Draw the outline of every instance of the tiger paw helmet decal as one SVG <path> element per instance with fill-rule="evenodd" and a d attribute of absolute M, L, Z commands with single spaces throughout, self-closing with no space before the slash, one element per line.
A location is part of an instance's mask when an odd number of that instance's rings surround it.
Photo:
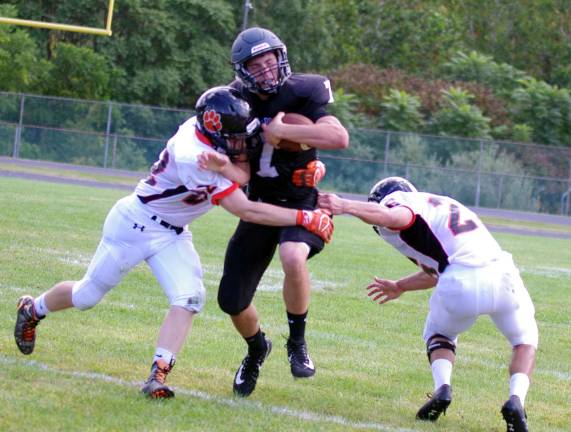
<path fill-rule="evenodd" d="M 204 111 L 203 118 L 203 124 L 206 129 L 211 133 L 215 134 L 219 132 L 222 128 L 221 117 L 216 111 L 212 110 Z"/>

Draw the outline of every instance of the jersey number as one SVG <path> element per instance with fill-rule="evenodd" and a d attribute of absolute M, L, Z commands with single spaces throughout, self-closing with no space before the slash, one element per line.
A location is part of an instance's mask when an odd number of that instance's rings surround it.
<path fill-rule="evenodd" d="M 189 194 L 183 200 L 184 203 L 188 205 L 196 205 L 202 203 L 208 199 L 208 194 L 211 194 L 216 188 L 210 185 L 205 186 L 200 186 L 196 189 L 188 190 Z"/>
<path fill-rule="evenodd" d="M 458 235 L 463 233 L 472 231 L 478 228 L 478 226 L 473 220 L 469 219 L 462 222 L 461 220 L 460 209 L 456 204 L 450 202 L 450 212 L 449 217 L 448 226 L 454 236 Z M 436 207 L 444 203 L 444 201 L 436 197 L 429 197 L 429 203 Z"/>
<path fill-rule="evenodd" d="M 259 162 L 259 169 L 256 174 L 261 177 L 278 177 L 278 173 L 276 169 L 271 163 L 273 155 L 274 149 L 272 145 L 268 143 L 264 143 L 262 153 Z"/>
<path fill-rule="evenodd" d="M 329 98 L 328 103 L 332 103 L 334 102 L 334 98 L 331 86 L 330 80 L 326 79 L 323 83 L 329 94 Z"/>
<path fill-rule="evenodd" d="M 159 174 L 165 170 L 168 164 L 169 160 L 169 154 L 166 149 L 161 152 L 159 160 L 155 162 L 152 166 L 150 171 L 151 173 L 144 182 L 153 186 L 157 183 L 156 182 L 155 176 Z"/>
<path fill-rule="evenodd" d="M 473 220 L 469 219 L 463 222 L 460 221 L 460 210 L 456 204 L 450 204 L 450 208 L 449 227 L 452 232 L 454 236 L 467 232 L 475 230 L 478 226 L 476 224 Z"/>

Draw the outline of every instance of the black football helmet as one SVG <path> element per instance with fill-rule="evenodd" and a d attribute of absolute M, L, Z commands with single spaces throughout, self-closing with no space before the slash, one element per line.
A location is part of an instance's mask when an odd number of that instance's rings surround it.
<path fill-rule="evenodd" d="M 418 192 L 414 185 L 404 178 L 395 176 L 393 177 L 389 177 L 379 181 L 371 189 L 368 196 L 368 202 L 373 202 L 380 203 L 384 197 L 396 191 L 413 192 Z M 382 236 L 382 232 L 381 227 L 377 225 L 373 225 L 373 230 L 380 236 Z"/>
<path fill-rule="evenodd" d="M 404 178 L 395 176 L 386 178 L 376 183 L 369 192 L 368 199 L 369 202 L 375 202 L 380 203 L 384 197 L 395 191 L 414 192 L 418 192 L 414 185 Z"/>
<path fill-rule="evenodd" d="M 254 117 L 249 103 L 243 99 L 241 95 L 235 88 L 220 86 L 208 90 L 200 96 L 196 104 L 197 127 L 200 132 L 209 138 L 216 151 L 227 155 L 232 159 L 245 153 L 249 157 L 261 140 L 255 139 L 261 130 L 259 118 Z M 246 146 L 242 149 L 232 149 L 228 144 L 228 138 L 246 138 Z"/>
<path fill-rule="evenodd" d="M 257 27 L 252 27 L 241 32 L 236 38 L 232 46 L 231 55 L 231 60 L 237 79 L 241 81 L 251 92 L 263 94 L 275 94 L 281 86 L 291 76 L 291 71 L 287 55 L 287 50 L 285 45 L 272 31 Z M 255 76 L 248 72 L 246 66 L 246 62 L 252 58 L 270 51 L 275 53 L 278 61 L 277 82 L 268 88 L 262 88 L 256 81 Z"/>

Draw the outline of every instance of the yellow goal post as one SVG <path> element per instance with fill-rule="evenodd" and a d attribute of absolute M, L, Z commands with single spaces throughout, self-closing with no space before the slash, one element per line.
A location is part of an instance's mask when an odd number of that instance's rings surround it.
<path fill-rule="evenodd" d="M 111 36 L 112 32 L 111 28 L 114 5 L 114 0 L 109 0 L 106 23 L 106 28 L 96 28 L 90 27 L 47 22 L 43 21 L 39 21 L 0 17 L 0 24 L 7 24 L 49 29 L 82 33 L 106 36 Z"/>

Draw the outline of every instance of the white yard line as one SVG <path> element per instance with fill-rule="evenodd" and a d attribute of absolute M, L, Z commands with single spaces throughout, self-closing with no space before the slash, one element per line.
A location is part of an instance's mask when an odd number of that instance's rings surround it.
<path fill-rule="evenodd" d="M 283 406 L 274 406 L 266 404 L 262 402 L 235 398 L 226 398 L 209 394 L 205 392 L 181 388 L 175 386 L 176 393 L 207 401 L 209 401 L 242 410 L 246 408 L 294 418 L 301 420 L 318 423 L 331 423 L 352 428 L 394 432 L 420 432 L 416 429 L 399 428 L 373 422 L 356 422 L 341 416 L 335 416 L 327 415 L 305 410 L 298 410 Z M 54 368 L 46 364 L 32 360 L 20 360 L 0 355 L 0 364 L 9 365 L 16 365 L 20 366 L 24 365 L 31 368 L 49 373 L 57 374 L 76 378 L 100 381 L 120 386 L 139 389 L 141 384 L 139 381 L 129 381 L 98 373 L 77 371 L 67 371 Z"/>

